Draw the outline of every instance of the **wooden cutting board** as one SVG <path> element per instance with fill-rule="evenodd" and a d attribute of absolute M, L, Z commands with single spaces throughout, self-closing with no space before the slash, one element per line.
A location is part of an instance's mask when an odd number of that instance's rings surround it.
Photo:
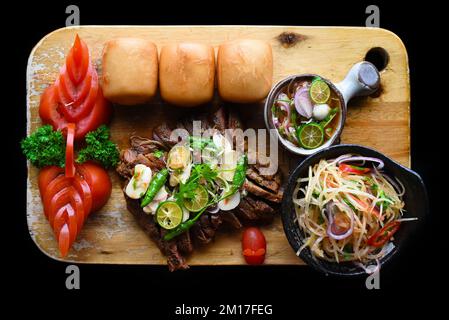
<path fill-rule="evenodd" d="M 104 43 L 112 38 L 127 36 L 147 38 L 155 42 L 159 48 L 169 42 L 190 41 L 211 44 L 216 48 L 224 41 L 241 38 L 264 39 L 272 44 L 274 59 L 274 83 L 291 74 L 316 73 L 336 82 L 340 81 L 354 63 L 363 60 L 368 50 L 374 47 L 384 48 L 389 56 L 389 63 L 381 73 L 381 90 L 379 95 L 363 98 L 358 98 L 350 102 L 346 124 L 342 137 L 342 143 L 354 143 L 373 147 L 405 165 L 410 167 L 410 99 L 408 62 L 406 49 L 400 39 L 394 34 L 386 30 L 373 28 L 356 28 L 265 26 L 87 26 L 59 29 L 47 35 L 38 43 L 30 54 L 27 71 L 27 133 L 35 131 L 41 124 L 38 114 L 39 98 L 45 88 L 53 83 L 77 32 L 88 45 L 93 59 L 101 74 L 101 54 Z M 165 258 L 156 246 L 136 224 L 131 214 L 126 210 L 118 176 L 111 170 L 113 185 L 112 195 L 108 203 L 101 211 L 91 215 L 65 261 L 80 263 L 147 264 L 165 264 Z M 151 105 L 134 107 L 116 106 L 111 124 L 112 138 L 122 148 L 127 147 L 129 134 L 134 133 L 144 136 L 150 136 L 152 128 L 171 116 L 175 116 L 187 111 L 168 107 L 158 99 Z M 38 170 L 29 165 L 27 188 L 27 217 L 30 234 L 41 251 L 55 259 L 60 259 L 53 233 L 43 214 L 37 183 Z M 220 231 L 214 242 L 194 252 L 187 261 L 191 265 L 234 265 L 245 264 L 241 254 L 241 232 Z M 272 224 L 262 228 L 268 243 L 266 265 L 304 264 L 292 251 L 283 233 L 279 215 Z M 240 111 L 247 127 L 263 128 L 263 104 L 232 106 Z M 280 150 L 280 163 L 285 178 L 300 159 Z M 278 36 L 284 32 L 294 33 L 298 41 L 287 45 Z"/>

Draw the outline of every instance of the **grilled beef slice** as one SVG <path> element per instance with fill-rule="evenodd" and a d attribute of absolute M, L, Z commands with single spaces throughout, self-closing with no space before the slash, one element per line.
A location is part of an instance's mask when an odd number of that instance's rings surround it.
<path fill-rule="evenodd" d="M 242 223 L 232 211 L 227 211 L 225 212 L 221 212 L 220 215 L 224 223 L 228 224 L 229 225 L 235 229 L 239 229 L 242 228 Z"/>
<path fill-rule="evenodd" d="M 177 143 L 177 141 L 174 141 L 170 139 L 171 134 L 172 130 L 166 122 L 165 122 L 153 129 L 153 138 L 163 143 L 166 147 L 171 147 Z"/>
<path fill-rule="evenodd" d="M 220 108 L 210 116 L 210 128 L 219 130 L 223 135 L 226 128 L 227 122 L 226 112 L 225 108 Z"/>
<path fill-rule="evenodd" d="M 283 194 L 282 191 L 275 193 L 270 192 L 264 189 L 260 186 L 247 179 L 246 179 L 243 186 L 249 193 L 251 193 L 256 196 L 267 200 L 272 202 L 279 203 L 282 201 Z"/>
<path fill-rule="evenodd" d="M 255 170 L 254 167 L 251 166 L 247 169 L 246 174 L 247 178 L 274 193 L 278 193 L 280 186 L 275 180 L 272 180 L 266 179 Z"/>
<path fill-rule="evenodd" d="M 189 267 L 186 262 L 184 257 L 181 254 L 177 244 L 178 238 L 168 241 L 163 241 L 162 238 L 166 231 L 157 226 L 153 216 L 145 213 L 140 206 L 139 200 L 132 199 L 124 195 L 127 203 L 127 208 L 133 215 L 140 226 L 156 244 L 163 254 L 167 256 L 167 260 L 169 269 L 171 271 L 182 269 L 186 269 Z M 184 243 L 181 248 L 186 248 Z"/>

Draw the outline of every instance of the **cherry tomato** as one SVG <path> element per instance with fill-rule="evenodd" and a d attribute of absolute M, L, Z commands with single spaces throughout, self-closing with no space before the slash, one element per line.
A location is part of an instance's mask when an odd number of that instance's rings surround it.
<path fill-rule="evenodd" d="M 261 264 L 265 261 L 266 247 L 266 241 L 264 236 L 262 232 L 258 228 L 254 227 L 249 227 L 244 231 L 242 239 L 242 251 L 245 259 L 248 264 L 255 265 Z"/>

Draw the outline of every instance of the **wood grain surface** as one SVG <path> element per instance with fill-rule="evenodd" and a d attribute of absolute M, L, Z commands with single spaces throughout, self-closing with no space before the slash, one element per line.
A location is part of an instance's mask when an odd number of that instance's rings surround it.
<path fill-rule="evenodd" d="M 341 142 L 360 144 L 375 148 L 406 166 L 410 166 L 410 105 L 409 76 L 407 54 L 402 41 L 394 34 L 384 29 L 343 27 L 238 26 L 84 26 L 59 29 L 46 36 L 38 43 L 30 54 L 27 71 L 27 133 L 33 132 L 41 123 L 38 113 L 39 99 L 44 89 L 53 83 L 77 32 L 87 44 L 94 61 L 101 74 L 101 54 L 104 43 L 111 39 L 124 36 L 140 37 L 153 40 L 160 50 L 161 46 L 172 42 L 191 41 L 210 44 L 216 48 L 224 41 L 241 38 L 263 39 L 272 44 L 274 61 L 274 83 L 291 74 L 315 73 L 336 82 L 341 81 L 352 65 L 364 59 L 368 50 L 374 47 L 382 47 L 389 53 L 388 66 L 381 73 L 381 93 L 370 97 L 357 98 L 349 103 L 347 119 Z M 112 170 L 110 174 L 113 182 L 112 196 L 106 206 L 99 212 L 91 214 L 65 261 L 80 263 L 146 264 L 165 264 L 165 258 L 156 246 L 141 230 L 125 207 L 120 180 Z M 133 133 L 150 137 L 152 128 L 169 117 L 178 116 L 187 111 L 167 106 L 158 98 L 152 104 L 132 107 L 114 106 L 114 115 L 111 123 L 112 139 L 122 148 L 128 147 L 128 136 Z M 27 200 L 27 217 L 30 234 L 39 248 L 50 257 L 60 259 L 53 233 L 43 214 L 37 183 L 38 169 L 28 165 Z M 194 252 L 187 261 L 191 265 L 234 265 L 245 264 L 241 254 L 241 232 L 220 231 L 214 242 Z M 288 245 L 278 216 L 272 224 L 262 228 L 268 243 L 266 265 L 303 264 Z M 247 127 L 263 128 L 263 103 L 256 105 L 230 106 L 239 110 Z M 280 149 L 280 163 L 285 178 L 300 160 Z M 292 32 L 298 35 L 298 41 L 289 45 L 280 42 L 279 35 L 284 32 Z M 216 98 L 214 104 L 224 104 Z"/>

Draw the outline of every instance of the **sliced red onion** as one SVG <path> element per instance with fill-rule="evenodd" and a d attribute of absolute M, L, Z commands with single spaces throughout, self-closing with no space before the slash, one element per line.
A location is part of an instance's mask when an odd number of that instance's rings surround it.
<path fill-rule="evenodd" d="M 286 111 L 286 118 L 289 122 L 290 116 L 290 106 L 288 102 L 285 100 L 289 100 L 288 96 L 286 94 L 282 93 L 278 96 L 278 101 L 277 99 L 276 103 L 280 109 L 281 108 L 285 113 Z"/>
<path fill-rule="evenodd" d="M 207 212 L 212 213 L 218 213 L 219 209 L 217 205 L 213 206 L 211 206 L 206 209 Z"/>
<path fill-rule="evenodd" d="M 353 156 L 352 154 L 345 154 L 343 155 L 342 155 L 334 159 L 328 160 L 331 162 L 335 162 L 340 163 L 338 162 L 342 160 Z"/>
<path fill-rule="evenodd" d="M 326 205 L 325 209 L 327 213 L 327 216 L 329 221 L 327 231 L 328 236 L 336 240 L 340 240 L 344 239 L 348 237 L 353 233 L 354 223 L 354 213 L 352 209 L 348 206 L 344 204 L 340 204 L 350 213 L 350 227 L 345 233 L 341 234 L 336 234 L 332 232 L 332 227 L 334 220 L 334 207 L 336 207 L 336 205 L 333 201 L 329 201 Z"/>
<path fill-rule="evenodd" d="M 295 107 L 297 111 L 300 115 L 309 119 L 312 117 L 313 109 L 313 105 L 310 98 L 309 93 L 309 88 L 307 87 L 300 87 L 296 92 L 294 97 L 294 101 Z"/>
<path fill-rule="evenodd" d="M 377 158 L 369 157 L 357 156 L 355 157 L 351 157 L 342 159 L 337 162 L 338 165 L 345 162 L 364 161 L 366 161 L 378 163 L 377 168 L 379 170 L 383 168 L 384 166 L 384 162 L 381 160 Z"/>
<path fill-rule="evenodd" d="M 401 182 L 396 178 L 395 177 L 396 181 L 395 182 L 392 178 L 385 174 L 382 174 L 382 175 L 393 187 L 398 194 L 399 196 L 403 196 L 405 193 L 405 188 Z"/>
<path fill-rule="evenodd" d="M 280 127 L 280 123 L 278 118 L 274 116 L 272 116 L 272 120 L 275 127 L 278 128 Z"/>
<path fill-rule="evenodd" d="M 296 131 L 295 128 L 291 127 L 288 127 L 288 129 L 290 136 L 291 137 L 295 140 L 294 141 L 298 142 L 298 139 L 296 135 Z"/>
<path fill-rule="evenodd" d="M 277 100 L 281 100 L 287 101 L 291 100 L 288 98 L 288 95 L 284 93 L 280 93 L 277 98 Z M 280 102 L 282 101 L 278 101 Z"/>

